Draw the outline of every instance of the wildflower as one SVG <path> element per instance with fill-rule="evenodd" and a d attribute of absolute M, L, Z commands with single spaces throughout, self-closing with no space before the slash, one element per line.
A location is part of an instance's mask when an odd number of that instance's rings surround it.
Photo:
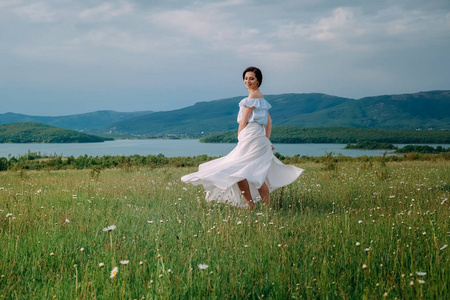
<path fill-rule="evenodd" d="M 367 265 L 365 264 L 363 264 L 362 268 L 365 269 L 367 268 Z"/>
<path fill-rule="evenodd" d="M 116 228 L 116 226 L 115 225 L 111 225 L 105 228 L 103 228 L 103 230 L 104 232 L 109 231 L 115 230 Z"/>
<path fill-rule="evenodd" d="M 140 260 L 139 265 L 143 265 L 143 261 L 141 261 Z"/>
<path fill-rule="evenodd" d="M 172 270 L 170 269 L 167 270 L 168 273 L 172 273 Z"/>
<path fill-rule="evenodd" d="M 384 298 L 388 297 L 388 293 L 386 291 L 383 295 L 383 297 L 386 297 Z"/>
<path fill-rule="evenodd" d="M 410 284 L 412 287 L 414 285 L 414 281 L 411 281 Z"/>
<path fill-rule="evenodd" d="M 83 252 L 84 252 L 84 248 L 80 248 L 80 251 Z"/>
<path fill-rule="evenodd" d="M 426 234 L 425 230 L 422 234 L 425 236 Z"/>
<path fill-rule="evenodd" d="M 388 197 L 391 198 L 391 199 L 396 197 L 394 196 L 396 195 L 393 195 Z"/>
<path fill-rule="evenodd" d="M 50 256 L 54 256 L 55 255 L 52 251 L 50 254 Z"/>
<path fill-rule="evenodd" d="M 152 224 L 154 222 L 152 221 L 147 221 L 147 223 Z"/>
<path fill-rule="evenodd" d="M 198 265 L 199 269 L 202 269 L 203 270 L 208 268 L 208 265 L 204 264 L 200 264 Z"/>
<path fill-rule="evenodd" d="M 163 276 L 163 274 L 161 274 L 160 273 L 159 278 L 162 278 Z"/>
<path fill-rule="evenodd" d="M 41 193 L 41 189 L 38 189 L 40 190 L 37 190 L 36 194 L 37 192 L 37 194 Z"/>
<path fill-rule="evenodd" d="M 113 268 L 110 275 L 110 278 L 114 278 L 117 274 L 118 272 L 118 268 L 117 266 Z"/>
<path fill-rule="evenodd" d="M 355 242 L 357 243 L 355 244 L 357 247 L 361 245 L 360 244 L 359 242 Z"/>
<path fill-rule="evenodd" d="M 12 216 L 12 213 L 7 213 L 6 215 L 6 219 L 7 218 Z"/>
<path fill-rule="evenodd" d="M 424 284 L 425 282 L 426 281 L 420 279 L 416 281 L 420 284 Z"/>
<path fill-rule="evenodd" d="M 70 223 L 70 220 L 69 219 L 65 219 L 66 224 L 67 223 Z"/>
<path fill-rule="evenodd" d="M 104 263 L 102 262 L 97 265 L 101 268 L 102 267 L 104 267 Z"/>
<path fill-rule="evenodd" d="M 370 246 L 369 248 L 368 248 L 363 249 L 367 252 L 371 251 L 371 250 Z"/>
<path fill-rule="evenodd" d="M 424 276 L 428 273 L 425 272 L 414 272 L 419 276 Z"/>
<path fill-rule="evenodd" d="M 239 221 L 238 220 L 237 225 L 241 225 L 242 223 L 243 222 Z"/>
<path fill-rule="evenodd" d="M 263 216 L 263 213 L 256 213 L 257 216 Z"/>
<path fill-rule="evenodd" d="M 363 222 L 364 221 L 360 220 L 359 219 L 358 224 L 362 224 Z"/>
<path fill-rule="evenodd" d="M 446 244 L 444 245 L 439 249 L 442 250 L 443 250 L 449 246 Z"/>
<path fill-rule="evenodd" d="M 125 265 L 127 265 L 129 262 L 129 260 L 122 260 L 121 262 L 120 260 L 120 264 Z"/>

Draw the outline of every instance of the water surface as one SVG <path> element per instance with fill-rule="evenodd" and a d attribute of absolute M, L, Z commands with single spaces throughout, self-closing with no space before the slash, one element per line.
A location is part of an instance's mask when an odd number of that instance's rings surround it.
<path fill-rule="evenodd" d="M 123 140 L 109 141 L 101 143 L 73 143 L 67 144 L 53 143 L 36 143 L 0 144 L 0 157 L 17 156 L 26 154 L 30 151 L 48 155 L 55 154 L 65 156 L 72 156 L 76 157 L 84 155 L 93 156 L 118 155 L 123 155 L 127 156 L 136 154 L 141 155 L 156 155 L 160 153 L 167 157 L 188 156 L 193 156 L 205 154 L 209 156 L 223 156 L 229 153 L 237 144 L 219 143 L 201 143 L 197 140 L 193 139 L 178 140 L 158 139 L 151 139 L 149 140 Z M 349 150 L 343 149 L 346 144 L 274 144 L 275 149 L 274 151 L 286 156 L 302 155 L 309 156 L 322 156 L 332 151 L 334 155 L 341 153 L 342 155 L 354 157 L 365 155 L 370 156 L 381 156 L 386 151 L 382 150 Z M 450 147 L 450 144 L 439 144 L 443 147 Z M 405 144 L 395 145 L 402 148 Z M 437 145 L 430 144 L 430 146 L 436 147 Z"/>

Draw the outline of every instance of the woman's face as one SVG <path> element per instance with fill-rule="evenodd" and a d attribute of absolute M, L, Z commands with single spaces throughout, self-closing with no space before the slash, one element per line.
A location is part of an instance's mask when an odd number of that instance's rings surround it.
<path fill-rule="evenodd" d="M 258 85 L 258 81 L 254 72 L 248 71 L 250 72 L 246 72 L 244 78 L 244 82 L 245 86 L 249 89 L 257 89 L 259 84 Z"/>

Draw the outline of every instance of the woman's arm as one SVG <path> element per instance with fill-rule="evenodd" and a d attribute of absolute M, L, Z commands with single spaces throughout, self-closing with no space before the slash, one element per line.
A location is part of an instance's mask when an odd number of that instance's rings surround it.
<path fill-rule="evenodd" d="M 268 122 L 266 126 L 265 125 L 265 130 L 266 136 L 269 140 L 270 139 L 272 128 L 272 122 L 269 112 L 268 115 Z"/>
<path fill-rule="evenodd" d="M 247 126 L 248 122 L 248 120 L 254 108 L 255 107 L 247 107 L 247 105 L 244 109 L 243 113 L 242 118 L 239 123 L 238 134 Z"/>

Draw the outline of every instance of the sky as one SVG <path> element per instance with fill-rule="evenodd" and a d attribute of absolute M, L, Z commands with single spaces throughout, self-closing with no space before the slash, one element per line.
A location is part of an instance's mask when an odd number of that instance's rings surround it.
<path fill-rule="evenodd" d="M 8 112 L 46 116 L 78 114 L 100 110 L 131 111 L 161 111 L 179 109 L 200 102 L 248 95 L 242 80 L 242 70 L 251 65 L 261 68 L 264 77 L 261 89 L 262 94 L 303 93 L 320 93 L 357 99 L 368 96 L 410 93 L 422 91 L 450 89 L 450 0 L 215 0 L 211 1 L 177 0 L 119 0 L 115 1 L 79 0 L 0 0 L 0 114 Z"/>

